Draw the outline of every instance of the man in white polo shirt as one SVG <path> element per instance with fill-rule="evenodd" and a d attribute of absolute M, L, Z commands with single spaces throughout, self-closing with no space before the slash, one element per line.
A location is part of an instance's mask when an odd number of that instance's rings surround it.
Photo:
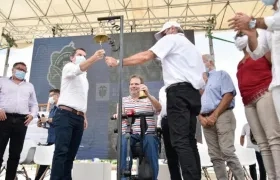
<path fill-rule="evenodd" d="M 162 62 L 163 78 L 166 87 L 167 99 L 167 116 L 170 133 L 170 138 L 172 145 L 177 153 L 181 165 L 182 173 L 184 179 L 193 180 L 201 179 L 201 173 L 200 160 L 196 144 L 195 134 L 197 121 L 196 116 L 200 113 L 201 106 L 199 89 L 203 88 L 205 83 L 202 77 L 203 72 L 205 72 L 205 68 L 202 60 L 202 56 L 196 48 L 183 34 L 183 30 L 177 22 L 166 22 L 160 32 L 156 33 L 155 37 L 158 41 L 153 47 L 148 50 L 141 52 L 124 59 L 122 64 L 125 66 L 130 66 L 144 63 L 150 60 L 157 59 Z M 118 66 L 119 61 L 111 57 L 106 57 L 106 62 L 108 66 L 113 67 Z"/>
<path fill-rule="evenodd" d="M 97 61 L 103 58 L 104 54 L 104 50 L 99 50 L 95 52 L 96 53 L 86 60 L 86 51 L 82 48 L 75 49 L 70 57 L 71 62 L 65 65 L 62 72 L 62 76 L 60 97 L 57 104 L 58 108 L 54 117 L 53 118 L 53 123 L 54 125 L 56 138 L 55 139 L 55 150 L 53 158 L 51 177 L 50 179 L 53 180 L 72 179 L 71 172 L 73 165 L 73 160 L 74 160 L 80 144 L 82 138 L 83 132 L 87 127 L 87 122 L 85 114 L 87 109 L 87 102 L 89 85 L 88 83 L 86 71 Z"/>

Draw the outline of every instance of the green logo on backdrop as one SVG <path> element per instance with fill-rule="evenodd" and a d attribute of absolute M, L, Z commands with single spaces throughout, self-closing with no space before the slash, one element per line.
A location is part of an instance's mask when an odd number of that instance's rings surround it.
<path fill-rule="evenodd" d="M 71 43 L 65 46 L 59 51 L 55 51 L 51 54 L 50 58 L 51 64 L 50 64 L 48 73 L 47 78 L 48 81 L 50 86 L 54 87 L 52 88 L 56 88 L 60 89 L 61 83 L 62 70 L 65 64 L 68 64 L 66 63 L 70 62 L 70 56 L 73 50 L 75 49 L 74 44 L 73 42 L 69 42 Z"/>

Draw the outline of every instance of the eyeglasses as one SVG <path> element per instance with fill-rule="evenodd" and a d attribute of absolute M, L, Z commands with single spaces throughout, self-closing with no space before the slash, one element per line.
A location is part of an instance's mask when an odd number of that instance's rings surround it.
<path fill-rule="evenodd" d="M 14 69 L 25 72 L 26 74 L 27 72 L 27 70 L 17 67 Z"/>

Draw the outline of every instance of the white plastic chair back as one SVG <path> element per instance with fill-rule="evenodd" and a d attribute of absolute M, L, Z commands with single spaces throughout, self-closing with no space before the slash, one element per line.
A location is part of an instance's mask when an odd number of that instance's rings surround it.
<path fill-rule="evenodd" d="M 5 167 L 7 163 L 9 154 L 9 144 L 7 144 L 3 157 L 3 161 L 2 166 Z"/>
<path fill-rule="evenodd" d="M 208 153 L 208 149 L 207 145 L 199 143 L 197 143 L 197 146 L 198 150 L 206 150 Z"/>
<path fill-rule="evenodd" d="M 251 165 L 256 164 L 257 160 L 256 159 L 255 149 L 251 148 L 247 148 L 240 146 L 242 145 L 237 144 L 235 145 L 236 151 L 237 152 L 235 152 L 242 166 L 247 166 Z"/>
<path fill-rule="evenodd" d="M 203 167 L 209 167 L 213 166 L 212 162 L 211 161 L 210 156 L 209 156 L 207 147 L 204 146 L 199 144 L 198 142 L 198 149 L 200 157 L 201 165 Z"/>
<path fill-rule="evenodd" d="M 24 143 L 22 151 L 20 157 L 19 164 L 28 164 L 32 163 L 34 158 L 35 150 L 37 146 L 36 142 L 32 140 L 25 140 Z"/>
<path fill-rule="evenodd" d="M 49 146 L 37 146 L 34 158 L 34 162 L 39 165 L 51 165 L 52 163 L 53 155 L 55 147 L 56 146 L 53 145 Z"/>

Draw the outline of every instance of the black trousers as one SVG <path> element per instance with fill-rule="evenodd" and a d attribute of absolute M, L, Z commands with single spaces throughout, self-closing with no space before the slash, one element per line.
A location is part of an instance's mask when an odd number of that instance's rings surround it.
<path fill-rule="evenodd" d="M 256 151 L 256 158 L 259 166 L 260 180 L 266 180 L 266 171 L 264 166 L 263 161 L 261 154 L 261 153 Z M 250 174 L 253 180 L 257 180 L 258 179 L 257 177 L 256 164 L 252 165 L 250 165 L 249 168 Z"/>
<path fill-rule="evenodd" d="M 40 179 L 44 173 L 45 171 L 49 166 L 47 165 L 40 165 L 38 171 L 36 175 L 35 180 L 40 180 Z M 54 144 L 55 143 L 48 143 L 48 144 L 44 146 L 50 146 Z"/>
<path fill-rule="evenodd" d="M 178 156 L 182 172 L 183 179 L 190 180 L 201 180 L 201 170 L 200 159 L 197 147 L 197 142 L 195 138 L 197 121 L 196 117 L 199 113 L 201 108 L 201 97 L 199 91 L 193 88 L 193 86 L 189 83 L 180 83 L 169 86 L 166 90 L 167 94 L 167 114 L 170 136 L 171 143 L 176 152 Z"/>
<path fill-rule="evenodd" d="M 170 174 L 171 180 L 182 180 L 180 170 L 180 166 L 178 156 L 174 148 L 172 147 L 170 139 L 170 135 L 169 130 L 168 121 L 166 117 L 164 117 L 161 122 L 162 132 L 164 142 L 165 152 L 167 158 L 167 162 Z"/>
<path fill-rule="evenodd" d="M 26 115 L 12 114 L 10 114 L 6 113 L 7 119 L 3 121 L 0 121 L 0 168 L 1 168 L 3 161 L 3 156 L 7 145 L 9 140 L 10 140 L 9 147 L 9 157 L 7 163 L 6 175 L 5 180 L 14 180 L 16 176 L 16 173 L 20 158 L 21 151 L 22 151 L 27 128 L 24 123 Z"/>

